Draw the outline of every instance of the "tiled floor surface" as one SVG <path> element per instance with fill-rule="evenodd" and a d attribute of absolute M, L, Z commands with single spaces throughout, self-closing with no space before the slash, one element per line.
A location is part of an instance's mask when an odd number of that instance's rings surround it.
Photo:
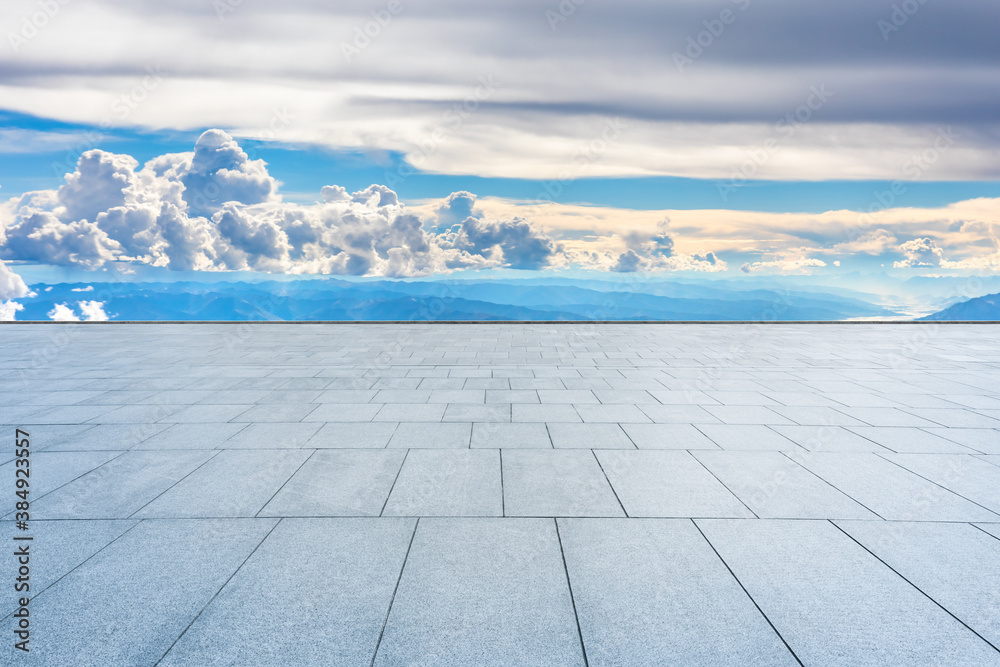
<path fill-rule="evenodd" d="M 14 428 L 31 436 L 32 652 L 27 657 L 12 649 L 14 596 L 5 582 L 2 663 L 61 665 L 748 665 L 1000 665 L 1000 328 L 986 325 L 260 325 L 13 325 L 0 327 L 0 424 L 5 424 L 0 499 L 8 541 L 14 528 Z M 14 558 L 0 562 L 4 582 L 14 581 Z"/>

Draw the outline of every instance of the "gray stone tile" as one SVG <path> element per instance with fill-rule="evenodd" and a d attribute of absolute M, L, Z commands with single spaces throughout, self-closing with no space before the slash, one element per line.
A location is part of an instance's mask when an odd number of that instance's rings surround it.
<path fill-rule="evenodd" d="M 399 424 L 388 422 L 339 422 L 324 424 L 309 440 L 305 446 L 311 448 L 373 448 L 378 449 L 385 448 Z"/>
<path fill-rule="evenodd" d="M 720 423 L 719 419 L 704 409 L 705 406 L 693 405 L 672 405 L 643 405 L 637 406 L 653 423 L 685 424 Z"/>
<path fill-rule="evenodd" d="M 443 421 L 462 422 L 511 422 L 511 405 L 495 403 L 482 405 L 464 404 L 449 404 L 444 412 Z"/>
<path fill-rule="evenodd" d="M 378 413 L 383 406 L 379 404 L 341 404 L 325 403 L 319 405 L 301 420 L 305 422 L 348 422 L 371 421 Z"/>
<path fill-rule="evenodd" d="M 561 538 L 587 656 L 591 665 L 639 665 L 674 664 L 697 665 L 745 664 L 796 665 L 794 658 L 700 533 L 690 521 L 669 519 L 631 520 L 599 519 L 558 519 Z"/>
<path fill-rule="evenodd" d="M 274 520 L 179 520 L 143 522 L 31 601 L 31 613 L 44 621 L 44 639 L 31 644 L 33 660 L 46 665 L 80 664 L 81 657 L 93 665 L 154 665 L 272 528 Z M 12 642 L 3 642 L 3 662 L 15 665 Z M 11 618 L 3 622 L 3 634 L 11 636 Z"/>
<path fill-rule="evenodd" d="M 619 448 L 634 449 L 635 446 L 619 424 L 586 423 L 580 424 L 551 423 L 547 425 L 553 448 L 559 449 L 577 448 L 584 449 L 614 449 Z"/>
<path fill-rule="evenodd" d="M 259 449 L 296 448 L 305 446 L 321 426 L 316 423 L 250 423 L 246 428 L 241 430 L 223 443 L 222 447 L 229 449 Z"/>
<path fill-rule="evenodd" d="M 163 430 L 135 445 L 134 450 L 198 449 L 213 449 L 222 447 L 225 442 L 249 426 L 244 423 L 234 423 L 223 422 L 219 423 L 189 424 L 156 425 Z"/>
<path fill-rule="evenodd" d="M 64 521 L 36 521 L 31 524 L 30 535 L 33 539 L 30 544 L 30 594 L 33 599 L 43 591 L 138 523 L 132 520 L 96 520 L 82 521 L 68 520 Z M 17 573 L 17 558 L 9 557 L 0 560 L 0 576 L 13 587 Z M 0 618 L 14 612 L 17 607 L 15 597 L 12 593 L 0 603 Z M 2 526 L 8 536 L 14 534 L 14 525 L 5 521 Z M 12 541 L 7 544 L 12 545 L 11 552 L 16 549 L 17 543 Z M 6 650 L 8 642 L 4 642 Z"/>
<path fill-rule="evenodd" d="M 996 429 L 1000 428 L 1000 420 L 993 418 L 987 410 L 979 410 L 924 408 L 919 409 L 908 409 L 908 412 L 933 423 L 926 426 L 943 426 L 953 428 L 989 428 Z"/>
<path fill-rule="evenodd" d="M 871 426 L 910 426 L 915 427 L 938 426 L 936 423 L 897 408 L 842 408 L 841 411 Z"/>
<path fill-rule="evenodd" d="M 143 423 L 133 424 L 114 424 L 94 426 L 78 434 L 62 438 L 47 447 L 45 451 L 94 451 L 99 450 L 122 451 L 138 447 L 149 438 L 153 437 L 166 429 L 167 425 Z"/>
<path fill-rule="evenodd" d="M 727 424 L 791 424 L 796 423 L 768 407 L 758 406 L 704 406 L 704 410 L 721 422 Z"/>
<path fill-rule="evenodd" d="M 478 423 L 473 425 L 471 448 L 501 448 L 505 449 L 522 448 L 532 448 L 552 449 L 552 444 L 546 425 L 541 423 Z"/>
<path fill-rule="evenodd" d="M 401 423 L 396 429 L 388 444 L 389 448 L 469 449 L 472 425 L 468 423 Z"/>
<path fill-rule="evenodd" d="M 600 402 L 591 390 L 538 390 L 537 394 L 541 403 L 548 404 L 596 404 Z"/>
<path fill-rule="evenodd" d="M 441 404 L 387 404 L 382 406 L 372 421 L 409 422 L 440 422 L 443 418 L 446 406 Z"/>
<path fill-rule="evenodd" d="M 314 400 L 319 403 L 358 404 L 369 403 L 375 396 L 377 392 L 372 390 L 333 389 L 324 391 Z"/>
<path fill-rule="evenodd" d="M 828 522 L 792 521 L 744 521 L 698 520 L 700 528 L 803 664 L 897 665 L 912 664 L 988 665 L 1000 663 L 1000 654 Z"/>
<path fill-rule="evenodd" d="M 254 517 L 313 452 L 306 451 L 255 450 L 226 450 L 216 456 L 137 512 L 134 518 L 193 518 Z"/>
<path fill-rule="evenodd" d="M 29 500 L 32 502 L 100 466 L 119 455 L 119 452 L 107 451 L 55 452 L 41 451 L 31 453 L 29 457 L 30 464 L 27 477 L 19 477 L 29 481 Z M 0 465 L 0 478 L 8 485 L 8 491 L 0 496 L 0 517 L 15 510 L 15 504 L 19 499 L 15 494 L 15 485 L 17 478 L 15 460 Z"/>
<path fill-rule="evenodd" d="M 937 454 L 896 454 L 883 457 L 961 496 L 995 512 L 1000 516 L 1000 468 L 980 459 L 976 456 Z"/>
<path fill-rule="evenodd" d="M 558 422 L 567 423 L 582 422 L 581 417 L 571 404 L 550 404 L 542 405 L 520 404 L 512 404 L 512 422 Z"/>
<path fill-rule="evenodd" d="M 874 454 L 862 453 L 810 453 L 796 457 L 797 461 L 844 493 L 885 519 L 890 520 L 959 521 L 993 521 L 997 515 Z"/>
<path fill-rule="evenodd" d="M 252 407 L 231 420 L 236 423 L 243 422 L 257 423 L 262 422 L 269 422 L 288 423 L 301 421 L 319 406 L 312 404 L 271 404 L 269 405 L 259 405 Z"/>
<path fill-rule="evenodd" d="M 941 453 L 974 454 L 976 451 L 921 429 L 910 427 L 851 427 L 849 430 L 878 444 L 893 452 L 916 453 Z"/>
<path fill-rule="evenodd" d="M 845 453 L 858 452 L 888 452 L 889 450 L 866 438 L 843 427 L 835 426 L 798 426 L 772 425 L 771 429 L 807 450 L 817 452 Z"/>
<path fill-rule="evenodd" d="M 609 423 L 613 424 L 625 422 L 630 423 L 650 423 L 650 419 L 634 405 L 625 405 L 614 404 L 610 405 L 578 405 L 574 406 L 585 423 Z"/>
<path fill-rule="evenodd" d="M 754 517 L 745 505 L 688 452 L 662 450 L 620 451 L 603 450 L 595 452 L 606 475 L 629 517 Z"/>
<path fill-rule="evenodd" d="M 851 521 L 837 521 L 840 527 L 911 583 L 995 646 L 1000 646 L 1000 617 L 997 613 L 998 583 L 1000 579 L 1000 541 L 967 524 Z"/>
<path fill-rule="evenodd" d="M 126 452 L 32 503 L 32 517 L 40 519 L 120 519 L 127 518 L 207 461 L 216 452 L 175 450 L 167 452 Z"/>
<path fill-rule="evenodd" d="M 232 420 L 253 406 L 245 404 L 228 404 L 224 405 L 194 405 L 182 409 L 161 419 L 161 423 L 207 423 L 224 422 Z"/>
<path fill-rule="evenodd" d="M 763 451 L 801 451 L 800 447 L 794 442 L 767 426 L 761 425 L 706 424 L 698 425 L 698 429 L 711 439 L 714 443 L 724 450 Z"/>
<path fill-rule="evenodd" d="M 625 431 L 637 448 L 642 449 L 718 449 L 717 445 L 696 427 L 688 424 L 621 424 L 621 428 Z"/>
<path fill-rule="evenodd" d="M 204 665 L 208 655 L 218 663 L 240 665 L 367 665 L 371 662 L 416 522 L 409 519 L 284 519 L 167 654 L 160 665 Z M 295 567 L 288 567 L 288 544 L 295 544 Z"/>
<path fill-rule="evenodd" d="M 175 405 L 127 405 L 112 409 L 92 419 L 87 423 L 100 424 L 143 424 L 156 422 L 177 412 L 180 408 Z"/>
<path fill-rule="evenodd" d="M 985 454 L 1000 455 L 1000 430 L 988 429 L 937 428 L 927 428 L 928 432 L 945 438 L 969 448 Z"/>
<path fill-rule="evenodd" d="M 585 450 L 511 450 L 502 452 L 502 466 L 505 516 L 546 516 L 609 517 L 624 516 L 622 508 L 592 452 Z"/>
<path fill-rule="evenodd" d="M 450 404 L 448 403 L 481 405 L 486 403 L 486 390 L 474 390 L 454 389 L 452 390 L 431 390 L 430 393 L 429 403 L 439 403 Z"/>
<path fill-rule="evenodd" d="M 541 519 L 421 519 L 398 587 L 374 665 L 409 664 L 420 656 L 438 664 L 469 665 L 584 665 L 584 659 L 554 522 Z"/>
<path fill-rule="evenodd" d="M 532 404 L 539 403 L 539 399 L 535 390 L 486 390 L 485 395 L 486 403 L 492 403 L 511 404 L 515 403 L 524 404 Z"/>
<path fill-rule="evenodd" d="M 699 451 L 691 453 L 760 518 L 830 519 L 835 518 L 860 519 L 879 519 L 874 514 L 780 452 L 712 451 Z"/>
<path fill-rule="evenodd" d="M 396 478 L 406 452 L 397 450 L 317 450 L 315 454 L 297 471 L 260 512 L 259 516 L 288 516 L 307 517 L 330 516 L 378 516 Z"/>
<path fill-rule="evenodd" d="M 864 426 L 866 422 L 848 415 L 841 411 L 830 407 L 776 406 L 771 406 L 771 410 L 797 424 L 807 426 Z"/>
<path fill-rule="evenodd" d="M 81 424 L 90 422 L 100 416 L 113 410 L 113 406 L 65 406 L 51 407 L 40 410 L 35 406 L 24 412 L 22 417 L 17 418 L 18 413 L 17 409 L 23 406 L 13 406 L 3 416 L 2 420 L 8 422 L 15 422 L 37 424 Z"/>
<path fill-rule="evenodd" d="M 415 450 L 408 453 L 383 512 L 384 516 L 501 516 L 503 512 L 500 473 L 500 453 L 495 450 Z"/>

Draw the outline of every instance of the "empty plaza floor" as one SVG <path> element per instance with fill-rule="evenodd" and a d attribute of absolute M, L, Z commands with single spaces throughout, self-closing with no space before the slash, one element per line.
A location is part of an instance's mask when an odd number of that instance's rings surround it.
<path fill-rule="evenodd" d="M 1000 328 L 991 325 L 503 324 L 14 324 L 0 327 L 0 423 L 4 425 L 0 498 L 4 524 L 2 664 L 64 665 L 1000 665 Z M 31 653 L 14 650 L 16 565 L 11 537 L 31 533 Z M 29 531 L 15 528 L 15 428 L 31 434 Z"/>

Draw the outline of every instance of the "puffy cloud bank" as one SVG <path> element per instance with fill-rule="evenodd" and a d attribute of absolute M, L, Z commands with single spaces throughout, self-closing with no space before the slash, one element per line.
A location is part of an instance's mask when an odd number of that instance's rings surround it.
<path fill-rule="evenodd" d="M 351 194 L 335 184 L 322 188 L 322 200 L 310 205 L 284 203 L 264 161 L 251 159 L 232 137 L 218 129 L 203 133 L 191 152 L 161 155 L 141 166 L 133 157 L 93 149 L 84 153 L 59 190 L 29 192 L 0 207 L 0 254 L 2 258 L 95 269 L 111 261 L 132 261 L 175 270 L 248 270 L 275 273 L 410 277 L 467 269 L 504 268 L 534 270 L 570 265 L 619 271 L 718 270 L 715 255 L 674 257 L 672 239 L 663 233 L 625 238 L 626 252 L 619 257 L 569 251 L 525 217 L 489 218 L 476 206 L 476 196 L 466 192 L 453 193 L 431 216 L 423 217 L 403 205 L 391 189 L 377 184 Z"/>

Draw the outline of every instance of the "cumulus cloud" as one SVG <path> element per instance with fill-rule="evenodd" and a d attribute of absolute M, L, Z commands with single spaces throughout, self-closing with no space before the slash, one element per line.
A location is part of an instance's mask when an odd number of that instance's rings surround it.
<path fill-rule="evenodd" d="M 29 294 L 29 289 L 21 277 L 12 270 L 0 259 L 0 300 L 6 300 L 24 297 Z"/>
<path fill-rule="evenodd" d="M 931 238 L 916 238 L 902 244 L 898 247 L 907 259 L 894 262 L 894 268 L 933 267 L 941 266 L 945 260 L 943 251 Z"/>
<path fill-rule="evenodd" d="M 80 319 L 67 304 L 56 304 L 53 309 L 48 312 L 47 315 L 52 321 L 79 321 Z"/>
<path fill-rule="evenodd" d="M 233 138 L 221 130 L 208 130 L 197 141 L 192 152 L 161 155 L 141 165 L 133 157 L 96 150 L 86 151 L 58 190 L 30 192 L 0 205 L 0 258 L 97 269 L 111 261 L 142 263 L 173 270 L 200 271 L 248 270 L 272 273 L 410 277 L 468 269 L 502 268 L 532 270 L 566 266 L 613 271 L 723 271 L 727 265 L 712 253 L 692 254 L 677 253 L 667 219 L 652 229 L 608 236 L 608 242 L 622 250 L 587 252 L 570 248 L 525 215 L 489 215 L 479 208 L 475 194 L 459 191 L 422 213 L 402 205 L 395 191 L 378 183 L 352 193 L 335 184 L 321 188 L 322 200 L 310 206 L 284 202 L 263 161 L 251 159 Z"/>
<path fill-rule="evenodd" d="M 750 262 L 745 263 L 740 267 L 740 271 L 748 274 L 763 271 L 773 270 L 783 273 L 808 273 L 810 268 L 819 268 L 827 266 L 827 263 L 819 259 L 813 258 L 793 258 L 768 261 Z"/>
<path fill-rule="evenodd" d="M 68 303 L 57 304 L 46 314 L 52 321 L 108 321 L 109 317 L 104 310 L 104 302 L 94 301 L 83 301 L 76 303 L 80 310 L 79 316 Z"/>
<path fill-rule="evenodd" d="M 24 306 L 14 301 L 0 301 L 0 321 L 16 321 L 16 313 L 24 309 Z"/>

